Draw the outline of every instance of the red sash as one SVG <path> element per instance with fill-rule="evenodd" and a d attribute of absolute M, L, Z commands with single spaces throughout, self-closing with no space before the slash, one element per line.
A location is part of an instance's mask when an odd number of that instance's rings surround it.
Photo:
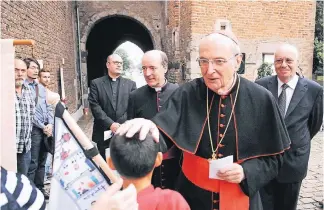
<path fill-rule="evenodd" d="M 177 147 L 173 145 L 167 152 L 163 154 L 163 160 L 172 159 L 176 157 L 177 149 Z"/>
<path fill-rule="evenodd" d="M 220 194 L 220 210 L 249 210 L 249 197 L 244 194 L 240 188 L 239 184 L 230 183 L 222 180 L 213 179 L 209 179 L 209 164 L 208 160 L 192 154 L 183 151 L 183 161 L 182 170 L 187 179 L 197 186 L 208 191 L 214 192 Z"/>

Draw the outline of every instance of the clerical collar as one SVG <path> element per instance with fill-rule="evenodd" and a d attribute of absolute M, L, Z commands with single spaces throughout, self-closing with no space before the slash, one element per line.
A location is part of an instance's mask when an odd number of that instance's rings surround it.
<path fill-rule="evenodd" d="M 116 81 L 120 78 L 120 76 L 116 78 L 113 78 L 108 75 L 108 77 L 110 80 L 115 82 Z"/>
<path fill-rule="evenodd" d="M 159 92 L 164 91 L 168 83 L 166 79 L 165 82 L 162 87 L 157 87 L 152 89 L 155 89 L 156 92 Z"/>
<path fill-rule="evenodd" d="M 226 92 L 218 93 L 216 94 L 221 95 L 229 95 L 231 93 L 235 86 L 237 82 L 237 75 L 235 72 L 233 82 L 231 86 Z"/>

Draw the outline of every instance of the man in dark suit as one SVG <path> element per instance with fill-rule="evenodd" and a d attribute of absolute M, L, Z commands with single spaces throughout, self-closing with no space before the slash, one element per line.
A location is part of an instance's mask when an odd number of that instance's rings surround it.
<path fill-rule="evenodd" d="M 178 87 L 178 85 L 170 83 L 166 80 L 165 75 L 168 69 L 168 59 L 165 53 L 159 50 L 152 50 L 145 53 L 142 60 L 142 67 L 144 78 L 147 83 L 148 84 L 140 88 L 130 94 L 128 109 L 128 119 L 139 118 L 151 119 L 159 112 L 165 109 L 166 102 L 170 96 Z M 164 153 L 162 165 L 155 168 L 152 179 L 153 186 L 163 188 L 174 189 L 174 185 L 180 170 L 179 158 L 180 152 L 174 145 L 168 152 Z M 168 144 L 173 144 L 170 142 L 165 142 Z"/>
<path fill-rule="evenodd" d="M 127 120 L 127 109 L 129 97 L 130 92 L 136 89 L 136 84 L 135 82 L 120 76 L 123 69 L 123 62 L 121 57 L 116 54 L 108 56 L 106 65 L 108 70 L 108 75 L 95 79 L 91 81 L 89 99 L 90 106 L 94 119 L 93 132 L 92 136 L 92 140 L 97 143 L 98 148 L 100 153 L 103 158 L 105 158 L 105 149 L 109 147 L 109 140 L 104 140 L 104 132 L 109 130 L 113 133 L 115 133 L 120 124 Z"/>
<path fill-rule="evenodd" d="M 287 44 L 283 44 L 276 50 L 274 64 L 277 75 L 266 77 L 255 82 L 269 90 L 277 100 L 291 140 L 291 148 L 284 153 L 284 163 L 276 179 L 272 180 L 269 184 L 262 189 L 261 194 L 264 210 L 292 210 L 296 209 L 300 189 L 302 181 L 306 176 L 310 152 L 311 140 L 319 130 L 322 124 L 323 116 L 323 90 L 321 86 L 314 82 L 308 79 L 300 77 L 296 73 L 298 66 L 298 50 L 294 46 Z"/>

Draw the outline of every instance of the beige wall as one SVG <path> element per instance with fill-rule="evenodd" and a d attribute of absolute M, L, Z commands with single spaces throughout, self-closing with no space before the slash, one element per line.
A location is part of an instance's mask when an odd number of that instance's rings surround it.
<path fill-rule="evenodd" d="M 13 45 L 12 40 L 0 40 L 0 51 L 1 75 L 0 79 L 1 89 L 1 108 L 0 119 L 1 123 L 0 130 L 0 148 L 1 154 L 0 165 L 8 170 L 15 171 L 17 170 L 16 157 L 15 128 L 16 124 L 15 119 L 15 106 L 14 102 L 15 92 L 14 82 L 15 84 L 14 75 L 14 49 Z"/>

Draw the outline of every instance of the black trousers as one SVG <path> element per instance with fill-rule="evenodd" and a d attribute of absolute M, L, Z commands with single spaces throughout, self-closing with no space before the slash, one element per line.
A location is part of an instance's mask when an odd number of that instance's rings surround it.
<path fill-rule="evenodd" d="M 44 186 L 45 166 L 48 152 L 47 151 L 44 143 L 44 139 L 47 138 L 42 129 L 38 128 L 34 126 L 32 131 L 31 138 L 32 139 L 31 146 L 31 160 L 28 172 L 28 178 L 35 184 L 37 188 L 42 189 L 44 188 Z"/>
<path fill-rule="evenodd" d="M 280 183 L 276 180 L 273 180 L 263 188 L 260 190 L 261 198 L 264 210 L 296 210 L 297 208 L 298 199 L 301 185 L 302 182 L 288 183 Z"/>
<path fill-rule="evenodd" d="M 151 182 L 154 187 L 159 187 L 163 189 L 170 189 L 174 190 L 175 189 L 175 185 L 179 175 L 181 169 L 180 166 L 179 159 L 178 157 L 170 159 L 164 160 L 163 161 L 161 165 L 161 166 L 155 168 L 153 174 L 152 178 L 152 182 Z"/>

